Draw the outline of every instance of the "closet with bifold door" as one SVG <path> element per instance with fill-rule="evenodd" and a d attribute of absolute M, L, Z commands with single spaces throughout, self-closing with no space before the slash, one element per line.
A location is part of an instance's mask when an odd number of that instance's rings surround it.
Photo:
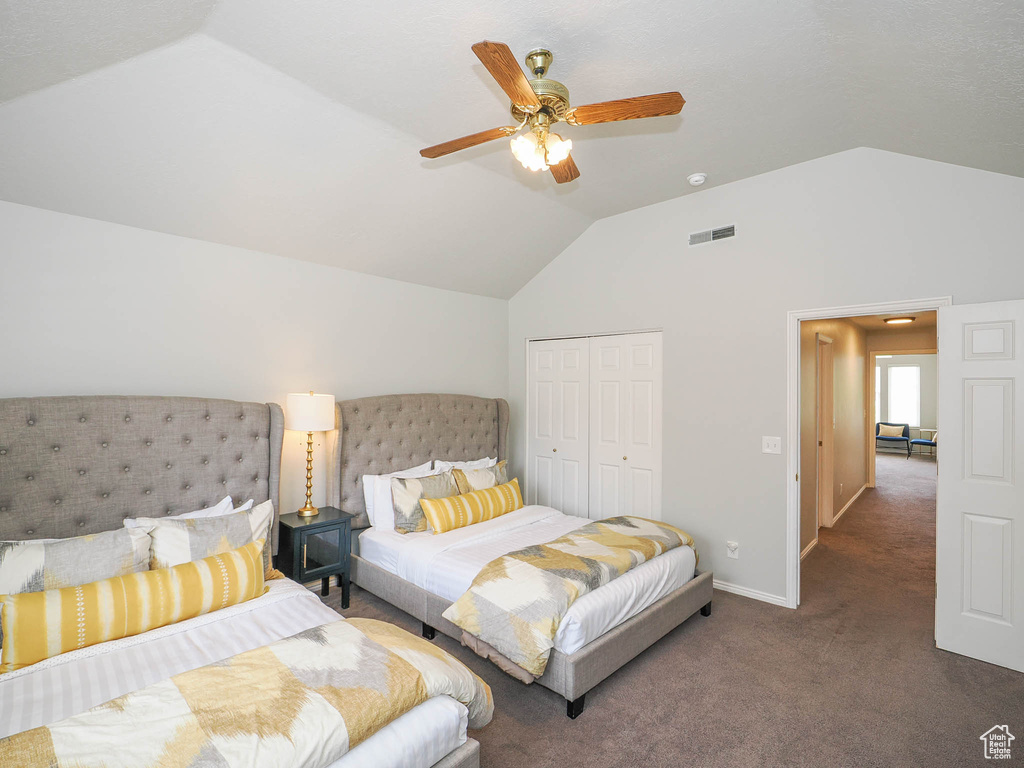
<path fill-rule="evenodd" d="M 526 472 L 526 503 L 548 505 L 565 513 L 595 519 L 627 514 L 661 520 L 662 478 L 662 332 L 624 334 L 539 340 L 528 342 L 528 464 Z"/>

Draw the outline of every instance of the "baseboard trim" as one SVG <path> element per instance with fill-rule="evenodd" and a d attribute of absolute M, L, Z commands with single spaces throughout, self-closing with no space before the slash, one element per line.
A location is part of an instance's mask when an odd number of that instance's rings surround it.
<path fill-rule="evenodd" d="M 818 539 L 819 538 L 815 537 L 800 554 L 801 562 L 818 543 Z"/>
<path fill-rule="evenodd" d="M 780 596 L 752 589 L 738 585 L 714 579 L 713 584 L 714 588 L 726 592 L 784 607 L 787 607 L 785 596 Z"/>
<path fill-rule="evenodd" d="M 840 511 L 833 519 L 833 527 L 842 516 L 853 504 L 855 502 L 868 486 L 867 486 L 866 482 Z"/>

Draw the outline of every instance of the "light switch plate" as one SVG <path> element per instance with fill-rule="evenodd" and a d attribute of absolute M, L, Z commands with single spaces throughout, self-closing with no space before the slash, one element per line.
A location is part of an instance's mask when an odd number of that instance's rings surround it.
<path fill-rule="evenodd" d="M 769 454 L 781 454 L 781 437 L 767 436 L 762 436 L 762 453 Z"/>
<path fill-rule="evenodd" d="M 739 547 L 739 543 L 735 541 L 726 541 L 727 547 L 727 557 L 734 559 L 738 559 L 739 557 L 738 551 Z"/>

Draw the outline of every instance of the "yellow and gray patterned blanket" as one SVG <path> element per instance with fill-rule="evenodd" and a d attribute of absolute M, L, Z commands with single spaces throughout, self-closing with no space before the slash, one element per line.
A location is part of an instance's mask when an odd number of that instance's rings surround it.
<path fill-rule="evenodd" d="M 388 623 L 352 618 L 315 627 L 294 636 L 176 676 L 118 698 L 73 717 L 0 740 L 0 765 L 24 768 L 143 768 L 183 768 L 197 766 L 323 768 L 383 727 L 431 696 L 448 695 L 468 706 L 470 727 L 481 728 L 492 716 L 493 704 L 489 687 L 461 663 L 437 647 Z"/>
<path fill-rule="evenodd" d="M 544 673 L 560 622 L 575 600 L 658 555 L 680 546 L 694 546 L 690 536 L 674 526 L 638 517 L 624 516 L 592 522 L 546 544 L 528 547 L 493 560 L 479 572 L 469 590 L 447 609 L 443 616 L 483 643 L 467 642 L 469 646 L 482 655 L 493 656 L 493 650 L 536 678 Z M 499 660 L 494 660 L 506 671 L 523 679 Z"/>

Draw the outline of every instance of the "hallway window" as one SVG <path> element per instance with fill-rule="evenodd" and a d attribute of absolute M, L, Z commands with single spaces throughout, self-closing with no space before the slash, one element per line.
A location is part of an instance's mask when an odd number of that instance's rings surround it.
<path fill-rule="evenodd" d="M 888 420 L 892 423 L 905 423 L 915 427 L 920 426 L 920 403 L 921 399 L 920 380 L 920 366 L 890 366 L 888 370 Z"/>

